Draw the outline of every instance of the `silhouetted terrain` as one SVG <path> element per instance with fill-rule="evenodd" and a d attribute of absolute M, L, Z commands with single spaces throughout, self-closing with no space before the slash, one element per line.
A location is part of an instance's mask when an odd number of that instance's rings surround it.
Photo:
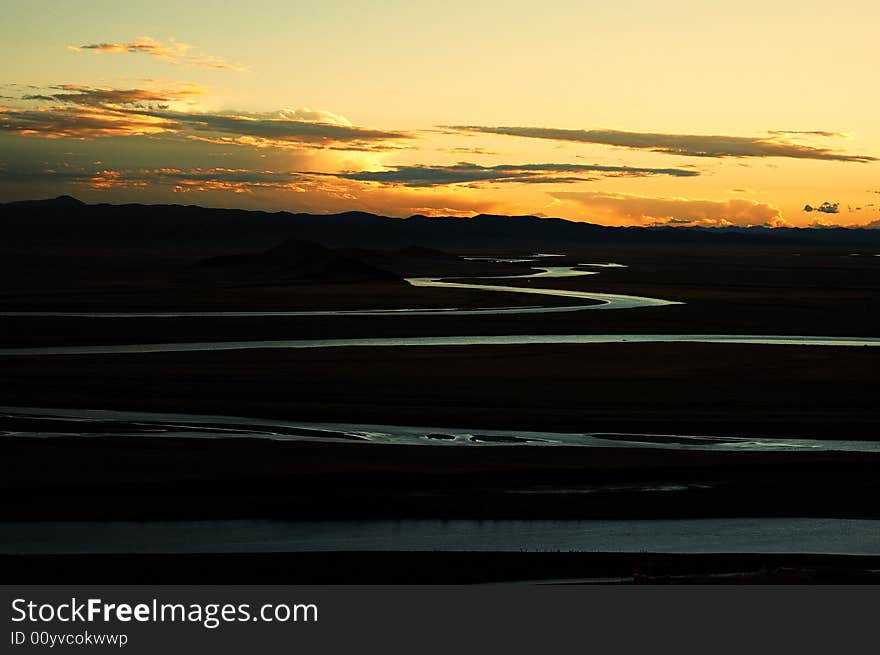
<path fill-rule="evenodd" d="M 378 281 L 402 281 L 394 274 L 342 255 L 318 244 L 294 239 L 290 239 L 261 253 L 234 255 L 217 255 L 199 263 L 202 268 L 255 279 L 268 279 L 276 283 L 294 281 L 325 283 Z"/>
<path fill-rule="evenodd" d="M 880 364 L 880 348 L 686 344 L 621 344 L 379 348 L 364 347 L 137 354 L 0 357 L 5 405 L 69 407 L 196 413 L 315 421 L 508 429 L 756 436 L 876 440 L 876 372 Z M 198 324 L 210 331 L 211 321 Z"/>
<path fill-rule="evenodd" d="M 490 262 L 468 261 L 454 254 L 431 248 L 412 245 L 403 248 L 390 250 L 359 248 L 351 248 L 340 250 L 342 254 L 384 270 L 391 271 L 407 277 L 441 276 L 448 275 L 497 275 L 505 272 L 505 267 L 499 267 L 498 263 Z M 528 269 L 522 267 L 523 273 Z M 518 272 L 520 268 L 513 269 Z"/>
<path fill-rule="evenodd" d="M 230 437 L 211 439 L 125 433 L 112 426 L 92 426 L 86 439 L 76 425 L 0 419 L 0 520 L 273 518 L 441 518 L 878 517 L 877 454 L 804 449 L 781 452 L 718 452 L 626 447 L 612 437 L 600 448 L 541 447 L 503 442 L 491 430 L 536 430 L 667 435 L 875 440 L 878 348 L 674 343 L 615 344 L 333 348 L 72 355 L 20 354 L 0 356 L 0 404 L 19 407 L 62 407 L 212 414 L 290 420 L 479 428 L 482 447 L 278 441 Z M 6 316 L 0 319 L 1 347 L 470 335 L 613 334 L 757 334 L 880 337 L 880 230 L 615 228 L 538 217 L 390 218 L 355 212 L 324 216 L 171 206 L 89 205 L 64 198 L 0 205 L 0 311 L 180 312 L 257 310 L 249 316 Z M 752 557 L 605 555 L 503 555 L 504 565 L 487 571 L 482 554 L 434 554 L 425 581 L 481 581 L 576 575 L 632 575 L 646 558 L 656 574 L 682 573 L 692 582 L 710 571 L 754 571 L 747 580 L 781 582 L 787 574 L 759 571 L 761 566 L 796 566 L 798 581 L 877 580 L 853 558 L 823 562 L 849 571 L 807 571 L 818 559 Z M 180 572 L 196 559 L 201 566 L 231 565 L 231 578 L 253 581 L 261 566 L 290 581 L 403 581 L 420 556 L 376 554 L 344 556 L 310 555 L 317 568 L 305 569 L 289 556 L 176 558 L 161 565 Z M 456 312 L 449 309 L 584 304 L 575 298 L 407 284 L 416 277 L 468 278 L 503 286 L 648 296 L 680 303 L 636 308 L 543 313 Z M 99 580 L 118 565 L 150 580 L 152 556 L 102 560 L 58 556 L 3 556 L 0 572 L 84 562 Z M 442 308 L 441 313 L 395 312 L 366 316 L 313 310 Z M 571 267 L 594 275 L 519 277 L 543 267 Z M 357 572 L 363 562 L 376 567 L 375 575 Z M 260 316 L 280 309 L 298 315 Z"/>
<path fill-rule="evenodd" d="M 538 248 L 604 244 L 695 244 L 735 245 L 740 244 L 829 246 L 855 245 L 867 247 L 880 245 L 880 230 L 860 229 L 725 229 L 610 227 L 558 219 L 517 216 L 478 215 L 472 218 L 411 216 L 405 219 L 391 218 L 360 212 L 321 215 L 281 212 L 273 213 L 176 205 L 87 205 L 66 195 L 52 200 L 15 202 L 0 205 L 0 232 L 5 245 L 28 244 L 100 247 L 173 248 L 200 247 L 222 251 L 267 248 L 291 237 L 338 247 L 398 248 L 416 244 L 424 247 L 481 250 L 504 248 Z"/>

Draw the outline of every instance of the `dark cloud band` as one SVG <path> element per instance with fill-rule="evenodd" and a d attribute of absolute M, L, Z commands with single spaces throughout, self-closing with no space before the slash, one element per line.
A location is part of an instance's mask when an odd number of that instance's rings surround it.
<path fill-rule="evenodd" d="M 643 177 L 655 175 L 663 175 L 679 177 L 691 177 L 699 175 L 698 171 L 672 168 L 643 168 L 619 166 L 567 164 L 528 164 L 484 166 L 463 162 L 448 166 L 431 166 L 423 165 L 401 166 L 382 171 L 365 171 L 325 174 L 356 181 L 413 187 L 427 187 L 458 184 L 493 183 L 523 183 L 532 184 L 565 183 L 594 180 L 596 176 L 607 177 Z"/>
<path fill-rule="evenodd" d="M 567 142 L 586 143 L 645 150 L 667 154 L 697 157 L 781 157 L 863 163 L 877 161 L 875 157 L 840 153 L 826 149 L 792 143 L 772 138 L 760 138 L 714 135 L 701 135 L 646 133 L 609 130 L 584 130 L 538 127 L 499 127 L 458 125 L 445 127 L 443 129 L 466 132 L 525 137 Z"/>

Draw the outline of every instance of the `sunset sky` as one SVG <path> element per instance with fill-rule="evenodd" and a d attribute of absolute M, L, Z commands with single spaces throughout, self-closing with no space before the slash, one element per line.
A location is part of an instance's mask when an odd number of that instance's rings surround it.
<path fill-rule="evenodd" d="M 6 2 L 0 92 L 0 201 L 72 195 L 88 202 L 165 202 L 322 213 L 356 209 L 388 215 L 535 214 L 608 224 L 745 225 L 880 224 L 880 88 L 877 83 L 878 28 L 876 0 L 771 0 L 710 3 L 700 0 L 549 1 L 541 3 L 516 1 L 246 2 Z"/>

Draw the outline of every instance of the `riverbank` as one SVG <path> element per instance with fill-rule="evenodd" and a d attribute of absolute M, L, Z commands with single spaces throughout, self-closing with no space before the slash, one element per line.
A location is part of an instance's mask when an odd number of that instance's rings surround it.
<path fill-rule="evenodd" d="M 361 443 L 324 443 L 241 438 L 199 439 L 152 437 L 5 437 L 0 440 L 0 520 L 109 520 L 275 518 L 279 519 L 448 518 L 471 519 L 774 517 L 880 517 L 880 486 L 876 481 L 879 453 L 813 452 L 732 452 L 615 448 L 501 446 L 483 447 L 408 446 Z"/>
<path fill-rule="evenodd" d="M 547 262 L 509 263 L 447 259 L 442 261 L 442 275 L 460 282 L 558 289 L 582 293 L 602 292 L 664 299 L 685 303 L 628 310 L 470 316 L 446 312 L 432 315 L 256 317 L 113 318 L 5 316 L 0 323 L 0 347 L 22 346 L 204 341 L 207 333 L 215 340 L 393 337 L 459 335 L 628 333 L 785 334 L 880 337 L 880 258 L 830 249 L 728 247 L 685 248 L 606 247 L 582 248 L 552 262 L 570 266 L 592 262 L 620 262 L 626 267 L 578 267 L 599 274 L 570 277 L 516 278 Z M 194 256 L 171 259 L 134 253 L 124 258 L 104 252 L 83 270 L 83 256 L 48 254 L 24 257 L 19 251 L 3 253 L 6 287 L 0 295 L 2 310 L 130 311 L 308 311 L 434 308 L 516 307 L 584 304 L 583 299 L 472 289 L 414 287 L 404 283 L 252 285 L 234 283 L 192 291 L 168 281 L 198 259 Z M 426 275 L 423 267 L 398 270 L 403 276 Z M 145 296 L 139 291 L 146 285 L 151 291 Z M 522 257 L 523 253 L 509 253 L 507 257 Z"/>
<path fill-rule="evenodd" d="M 688 344 L 625 344 L 399 348 L 343 348 L 2 358 L 3 404 L 30 407 L 69 407 L 245 416 L 322 422 L 444 426 L 563 432 L 614 432 L 876 440 L 876 372 L 880 366 L 880 348 Z"/>

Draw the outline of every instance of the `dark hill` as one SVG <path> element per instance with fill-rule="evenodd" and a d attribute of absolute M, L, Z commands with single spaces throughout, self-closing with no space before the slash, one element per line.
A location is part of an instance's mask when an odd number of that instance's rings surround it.
<path fill-rule="evenodd" d="M 363 282 L 389 282 L 402 281 L 397 275 L 333 251 L 319 244 L 290 238 L 281 244 L 258 254 L 223 255 L 212 257 L 201 262 L 199 267 L 223 272 L 238 277 L 263 278 L 280 282 L 340 283 Z"/>
<path fill-rule="evenodd" d="M 459 257 L 455 255 L 439 250 L 415 245 L 411 245 L 396 252 L 399 256 L 417 258 L 423 260 L 454 261 L 459 261 Z"/>
<path fill-rule="evenodd" d="M 416 277 L 439 276 L 460 274 L 466 268 L 470 274 L 478 274 L 473 265 L 469 266 L 457 255 L 426 247 L 412 245 L 401 249 L 383 250 L 360 248 L 341 249 L 340 253 L 350 258 L 359 260 L 379 269 L 391 271 L 402 277 Z"/>
<path fill-rule="evenodd" d="M 8 210 L 22 210 L 26 211 L 31 210 L 50 213 L 62 212 L 69 209 L 77 209 L 85 206 L 85 203 L 71 196 L 66 195 L 62 195 L 55 198 L 46 200 L 27 200 L 11 202 L 0 206 Z"/>
<path fill-rule="evenodd" d="M 159 249 L 222 253 L 265 249 L 286 239 L 306 240 L 337 248 L 401 249 L 411 246 L 434 249 L 484 251 L 590 247 L 608 245 L 695 245 L 765 246 L 796 245 L 875 248 L 880 245 L 880 230 L 860 229 L 774 229 L 758 228 L 724 229 L 610 227 L 558 219 L 518 216 L 481 215 L 467 218 L 413 216 L 404 220 L 357 212 L 323 215 L 219 209 L 177 205 L 87 205 L 67 196 L 50 200 L 17 202 L 0 205 L 0 242 L 9 247 L 19 248 L 24 246 Z"/>

